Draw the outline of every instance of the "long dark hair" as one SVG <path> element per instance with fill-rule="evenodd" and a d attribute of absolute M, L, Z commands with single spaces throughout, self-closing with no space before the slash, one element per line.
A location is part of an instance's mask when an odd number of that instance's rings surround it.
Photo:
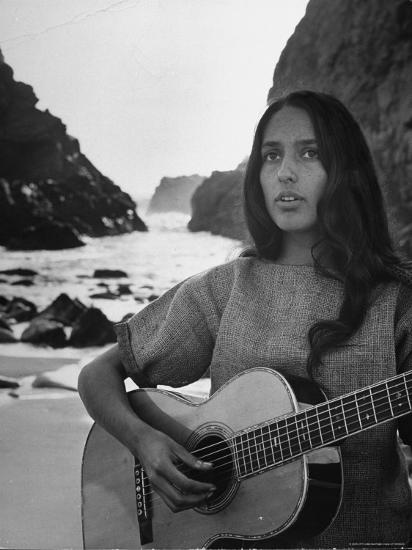
<path fill-rule="evenodd" d="M 311 120 L 318 145 L 320 159 L 328 177 L 325 192 L 318 205 L 318 220 L 322 239 L 311 248 L 315 267 L 326 276 L 337 278 L 343 283 L 344 295 L 338 318 L 334 320 L 320 320 L 309 329 L 308 336 L 310 347 L 307 367 L 310 376 L 320 363 L 324 353 L 345 343 L 360 327 L 364 319 L 373 289 L 380 283 L 402 277 L 405 264 L 395 252 L 390 236 L 385 208 L 372 157 L 361 128 L 345 106 L 333 96 L 311 91 L 296 91 L 269 105 L 258 123 L 244 181 L 244 205 L 246 221 L 255 246 L 256 256 L 274 261 L 279 256 L 282 244 L 282 232 L 273 221 L 266 208 L 260 181 L 260 172 L 262 164 L 261 150 L 263 134 L 267 124 L 273 115 L 285 106 L 291 106 L 305 110 Z M 328 262 L 323 261 L 327 256 Z"/>

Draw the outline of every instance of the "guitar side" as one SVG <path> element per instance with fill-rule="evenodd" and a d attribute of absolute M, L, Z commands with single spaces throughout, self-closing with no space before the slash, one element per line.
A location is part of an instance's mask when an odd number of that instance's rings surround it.
<path fill-rule="evenodd" d="M 154 539 L 146 544 L 140 544 L 141 527 L 137 517 L 135 466 L 134 458 L 124 446 L 98 426 L 94 424 L 85 447 L 82 472 L 82 511 L 84 548 L 150 548 L 230 546 L 234 543 L 253 546 L 267 544 L 272 547 L 281 545 L 282 540 L 292 540 L 298 536 L 314 534 L 327 527 L 339 507 L 341 493 L 340 480 L 341 473 L 339 452 L 334 448 L 313 452 L 304 457 L 239 482 L 234 479 L 229 491 L 206 509 L 189 510 L 174 515 L 156 495 L 151 506 L 151 533 Z M 214 429 L 218 433 L 231 434 L 296 410 L 297 404 L 289 385 L 277 372 L 267 369 L 251 369 L 234 378 L 208 400 L 200 404 L 194 404 L 173 394 L 156 390 L 138 390 L 129 395 L 131 404 L 142 418 L 170 435 L 190 449 L 201 434 Z M 297 385 L 296 380 L 293 384 L 299 399 L 310 404 L 320 396 Z M 322 502 L 325 506 L 323 512 L 316 506 Z"/>

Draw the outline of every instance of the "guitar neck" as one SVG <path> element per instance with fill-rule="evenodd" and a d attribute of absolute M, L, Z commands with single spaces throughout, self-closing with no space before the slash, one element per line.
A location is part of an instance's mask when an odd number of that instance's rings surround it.
<path fill-rule="evenodd" d="M 412 372 L 408 372 L 389 379 L 292 414 L 259 425 L 235 435 L 233 439 L 239 475 L 242 478 L 250 477 L 265 470 L 292 460 L 310 451 L 336 442 L 349 436 L 411 412 Z"/>

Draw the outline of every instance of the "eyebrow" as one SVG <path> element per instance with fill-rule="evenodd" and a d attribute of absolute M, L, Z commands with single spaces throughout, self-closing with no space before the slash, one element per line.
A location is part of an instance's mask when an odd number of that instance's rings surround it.
<path fill-rule="evenodd" d="M 317 141 L 315 138 L 299 140 L 295 144 L 302 145 L 306 145 L 317 144 Z M 282 143 L 277 141 L 267 141 L 262 144 L 262 148 L 267 147 L 277 147 L 282 146 Z"/>

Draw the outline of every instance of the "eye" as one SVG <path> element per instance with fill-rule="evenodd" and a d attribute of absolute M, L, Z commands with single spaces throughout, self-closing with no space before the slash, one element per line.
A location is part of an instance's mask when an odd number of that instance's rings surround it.
<path fill-rule="evenodd" d="M 302 156 L 307 159 L 315 159 L 319 158 L 319 153 L 317 149 L 316 149 L 310 148 L 312 149 L 307 149 L 304 151 Z"/>
<path fill-rule="evenodd" d="M 262 156 L 264 161 L 268 161 L 271 162 L 279 160 L 280 156 L 279 152 L 275 151 L 271 151 L 264 153 Z"/>

